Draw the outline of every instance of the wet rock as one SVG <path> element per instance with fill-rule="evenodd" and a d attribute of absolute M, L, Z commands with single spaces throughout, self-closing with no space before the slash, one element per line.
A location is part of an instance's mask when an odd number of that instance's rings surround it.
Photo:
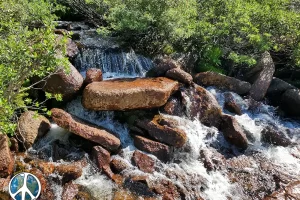
<path fill-rule="evenodd" d="M 63 184 L 67 183 L 78 178 L 82 175 L 82 166 L 78 165 L 78 163 L 73 163 L 75 164 L 62 164 L 57 166 L 55 170 L 58 174 L 62 176 L 62 180 Z"/>
<path fill-rule="evenodd" d="M 18 134 L 20 139 L 24 144 L 26 148 L 30 148 L 32 146 L 36 139 L 43 136 L 50 130 L 51 126 L 50 121 L 45 117 L 36 113 L 33 111 L 27 111 L 21 115 L 18 122 Z"/>
<path fill-rule="evenodd" d="M 280 106 L 288 115 L 295 116 L 300 116 L 300 90 L 296 89 L 290 89 L 283 93 L 283 94 L 281 98 L 281 102 Z"/>
<path fill-rule="evenodd" d="M 45 80 L 41 85 L 44 91 L 47 92 L 55 94 L 60 94 L 62 95 L 64 100 L 68 100 L 73 98 L 80 90 L 83 83 L 83 77 L 71 63 L 69 63 L 69 65 L 70 69 L 67 71 L 61 68 L 55 73 Z"/>
<path fill-rule="evenodd" d="M 143 129 L 146 130 L 149 135 L 156 140 L 163 143 L 173 146 L 177 147 L 181 147 L 186 143 L 187 139 L 186 133 L 182 130 L 176 127 L 172 127 L 167 125 L 162 124 L 161 120 L 162 121 L 166 121 L 167 120 L 162 118 L 164 117 L 160 115 L 156 115 L 152 120 L 138 120 L 136 124 L 137 124 L 138 127 Z"/>
<path fill-rule="evenodd" d="M 130 192 L 123 189 L 119 189 L 115 192 L 113 200 L 135 200 L 138 198 L 135 195 Z"/>
<path fill-rule="evenodd" d="M 182 92 L 181 90 L 182 102 L 185 107 L 187 117 L 193 120 L 193 119 L 198 118 L 201 122 L 202 123 L 208 126 L 213 126 L 218 127 L 220 123 L 221 119 L 221 109 L 217 101 L 213 95 L 208 91 L 202 87 L 195 85 L 195 86 L 185 89 Z"/>
<path fill-rule="evenodd" d="M 168 70 L 165 75 L 167 77 L 171 79 L 176 80 L 182 83 L 190 85 L 193 81 L 193 77 L 190 74 L 179 68 L 175 68 Z"/>
<path fill-rule="evenodd" d="M 265 96 L 270 85 L 275 71 L 275 66 L 271 56 L 269 52 L 264 52 L 261 57 L 258 63 L 255 67 L 251 69 L 251 71 L 246 74 L 246 76 L 251 83 L 253 83 L 251 87 L 250 94 L 250 96 L 254 99 L 258 101 L 262 100 Z"/>
<path fill-rule="evenodd" d="M 290 89 L 296 89 L 295 87 L 288 83 L 278 78 L 274 77 L 273 78 L 269 87 L 267 91 L 267 96 L 271 103 L 275 105 L 279 105 L 280 103 L 281 97 L 285 91 L 289 90 Z"/>
<path fill-rule="evenodd" d="M 151 188 L 154 192 L 163 196 L 163 199 L 181 199 L 180 193 L 177 190 L 177 188 L 172 182 L 165 179 L 164 179 L 157 181 Z"/>
<path fill-rule="evenodd" d="M 225 97 L 224 108 L 225 109 L 232 113 L 234 113 L 238 115 L 242 115 L 242 109 L 240 105 L 238 105 L 238 104 L 235 100 L 234 96 L 230 93 L 225 93 L 224 96 Z"/>
<path fill-rule="evenodd" d="M 280 190 L 273 193 L 264 198 L 264 200 L 284 200 L 288 199 L 295 200 L 300 200 L 300 181 L 296 181 L 287 185 L 284 189 L 280 189 Z"/>
<path fill-rule="evenodd" d="M 124 187 L 126 188 L 135 194 L 139 196 L 148 197 L 154 197 L 157 195 L 152 191 L 151 190 L 148 185 L 147 178 L 146 176 L 132 176 L 134 177 L 129 177 L 125 179 L 124 183 Z"/>
<path fill-rule="evenodd" d="M 109 168 L 110 158 L 110 153 L 106 150 L 100 146 L 94 146 L 93 149 L 93 157 L 95 158 L 96 162 L 97 165 L 99 169 L 104 170 L 107 168 Z"/>
<path fill-rule="evenodd" d="M 83 106 L 88 109 L 93 110 L 126 110 L 142 108 L 153 108 L 162 106 L 166 103 L 172 92 L 176 90 L 178 86 L 178 82 L 165 78 L 159 77 L 161 78 L 148 78 L 126 79 L 120 79 L 110 80 L 99 82 L 95 82 L 90 84 L 84 89 L 82 101 Z"/>
<path fill-rule="evenodd" d="M 63 187 L 62 199 L 67 200 L 73 200 L 78 193 L 79 191 L 79 186 L 78 184 L 74 184 L 70 182 L 70 183 L 65 184 L 64 189 Z"/>
<path fill-rule="evenodd" d="M 6 178 L 0 178 L 0 199 L 3 200 L 10 200 L 10 196 L 8 190 L 10 179 L 10 177 Z"/>
<path fill-rule="evenodd" d="M 244 131 L 235 118 L 229 115 L 224 114 L 222 117 L 222 123 L 220 127 L 220 131 L 222 131 L 224 136 L 228 142 L 236 146 L 237 147 L 242 149 L 246 149 L 248 146 L 248 141 L 246 135 Z"/>
<path fill-rule="evenodd" d="M 86 77 L 84 81 L 84 85 L 87 85 L 93 82 L 99 82 L 103 80 L 102 72 L 101 69 L 93 68 L 89 68 L 86 72 Z"/>
<path fill-rule="evenodd" d="M 144 151 L 150 153 L 154 155 L 159 159 L 165 162 L 166 162 L 170 159 L 171 155 L 171 151 L 170 147 L 166 145 L 149 139 L 139 136 L 135 136 L 134 139 L 134 144 L 139 150 Z"/>
<path fill-rule="evenodd" d="M 54 172 L 55 171 L 55 167 L 57 167 L 53 164 L 55 163 L 50 162 L 46 162 L 39 160 L 33 159 L 35 160 L 30 161 L 29 164 L 34 167 L 39 169 L 44 175 L 48 176 Z"/>
<path fill-rule="evenodd" d="M 249 92 L 251 88 L 251 84 L 247 82 L 238 80 L 238 79 L 231 77 L 226 76 L 215 72 L 204 72 L 202 73 L 198 73 L 194 78 L 194 80 L 197 84 L 207 86 L 215 86 L 220 89 L 229 90 L 234 92 L 238 94 L 245 94 Z"/>
<path fill-rule="evenodd" d="M 71 132 L 84 138 L 88 140 L 90 140 L 99 144 L 108 150 L 113 151 L 118 149 L 120 145 L 120 140 L 116 137 L 110 133 L 105 130 L 101 129 L 100 128 L 82 121 L 75 117 L 60 109 L 55 108 L 51 110 L 52 116 L 53 121 L 59 126 L 66 129 Z"/>
<path fill-rule="evenodd" d="M 213 148 L 209 148 L 211 149 L 202 149 L 200 152 L 200 159 L 203 163 L 205 168 L 209 171 L 218 170 L 222 169 L 226 166 L 225 165 L 226 160 L 224 156 L 218 152 Z"/>
<path fill-rule="evenodd" d="M 124 169 L 125 170 L 130 167 L 129 164 L 128 164 L 124 161 L 120 159 L 112 159 L 111 163 L 110 161 L 110 166 L 113 172 L 117 173 L 121 173 Z"/>
<path fill-rule="evenodd" d="M 261 137 L 262 141 L 267 142 L 265 143 L 273 144 L 273 145 L 286 147 L 292 144 L 292 141 L 288 138 L 284 132 L 280 130 L 276 130 L 276 129 L 269 126 L 264 129 L 261 134 L 262 134 Z"/>
<path fill-rule="evenodd" d="M 167 102 L 163 108 L 163 112 L 164 112 L 170 115 L 181 116 L 185 115 L 184 114 L 184 112 L 182 104 L 179 98 L 171 97 Z"/>
<path fill-rule="evenodd" d="M 140 170 L 146 173 L 150 173 L 154 172 L 155 162 L 155 160 L 147 155 L 139 151 L 135 151 L 133 154 L 133 155 L 132 159 L 135 164 L 136 165 L 137 165 Z"/>
<path fill-rule="evenodd" d="M 9 146 L 9 141 L 8 137 L 0 132 L 0 178 L 5 178 L 11 174 L 13 170 L 14 164 L 14 159 L 12 156 Z"/>
<path fill-rule="evenodd" d="M 147 72 L 146 76 L 149 77 L 158 77 L 165 76 L 166 72 L 172 69 L 176 68 L 180 68 L 180 64 L 174 60 L 173 60 L 169 58 L 159 58 L 154 61 L 155 65 L 156 64 L 152 69 Z"/>

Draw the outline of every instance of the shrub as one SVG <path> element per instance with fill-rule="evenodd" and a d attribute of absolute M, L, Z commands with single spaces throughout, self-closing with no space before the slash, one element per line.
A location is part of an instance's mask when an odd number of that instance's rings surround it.
<path fill-rule="evenodd" d="M 60 8 L 42 0 L 0 0 L 0 132 L 9 134 L 13 134 L 16 128 L 17 117 L 20 112 L 29 108 L 37 110 L 39 109 L 46 111 L 45 107 L 41 107 L 39 102 L 28 97 L 28 91 L 34 86 L 29 84 L 29 79 L 35 76 L 44 77 L 55 71 L 57 66 L 66 66 L 66 60 L 57 56 L 58 51 L 64 51 L 64 43 L 60 44 L 56 41 L 56 37 L 53 31 L 54 27 L 53 21 L 57 18 L 51 13 Z M 51 98 L 51 94 L 46 96 Z"/>

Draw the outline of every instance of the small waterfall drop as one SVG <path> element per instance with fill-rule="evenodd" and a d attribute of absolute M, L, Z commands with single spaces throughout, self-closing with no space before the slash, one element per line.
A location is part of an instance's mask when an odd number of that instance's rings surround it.
<path fill-rule="evenodd" d="M 145 57 L 137 54 L 132 50 L 129 52 L 125 52 L 119 49 L 112 49 L 92 48 L 87 49 L 83 49 L 75 59 L 75 65 L 82 75 L 85 76 L 85 71 L 89 68 L 97 68 L 101 69 L 103 73 L 104 79 L 110 78 L 133 77 L 138 77 L 146 75 L 144 74 L 153 66 L 151 59 Z"/>

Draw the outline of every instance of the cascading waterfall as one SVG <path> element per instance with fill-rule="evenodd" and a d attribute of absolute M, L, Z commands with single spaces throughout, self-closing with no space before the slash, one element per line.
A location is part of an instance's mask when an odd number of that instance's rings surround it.
<path fill-rule="evenodd" d="M 125 52 L 121 50 L 117 49 L 109 49 L 93 48 L 81 50 L 80 54 L 75 58 L 75 65 L 84 77 L 85 75 L 85 71 L 89 68 L 98 68 L 102 70 L 104 78 L 134 77 L 144 76 L 147 71 L 152 68 L 152 63 L 151 59 L 145 57 L 137 54 L 132 50 L 129 52 Z"/>
<path fill-rule="evenodd" d="M 186 199 L 195 199 L 194 193 L 200 193 L 204 199 L 213 200 L 240 199 L 245 199 L 243 189 L 235 183 L 231 183 L 225 169 L 218 169 L 209 173 L 204 166 L 203 161 L 199 159 L 201 151 L 205 151 L 210 152 L 211 147 L 222 150 L 231 148 L 234 149 L 225 139 L 222 133 L 215 128 L 206 127 L 196 119 L 192 120 L 187 118 L 164 115 L 167 118 L 171 118 L 179 123 L 179 128 L 183 129 L 187 134 L 188 140 L 185 146 L 175 150 L 174 155 L 173 162 L 167 163 L 162 163 L 157 159 L 157 169 L 154 173 L 149 175 L 150 184 L 158 181 L 162 179 L 169 180 L 181 188 L 188 190 L 190 195 Z M 238 95 L 233 93 L 234 98 L 242 108 L 243 115 L 239 116 L 234 116 L 241 125 L 251 134 L 253 139 L 245 154 L 248 152 L 255 152 L 273 164 L 282 168 L 288 176 L 295 178 L 300 176 L 300 155 L 294 156 L 300 153 L 294 146 L 286 147 L 277 147 L 270 145 L 266 145 L 261 142 L 261 132 L 266 125 L 271 123 L 280 129 L 289 128 L 294 131 L 288 136 L 293 141 L 299 141 L 300 134 L 293 134 L 300 131 L 300 123 L 295 120 L 278 118 L 274 107 L 262 104 L 253 111 L 248 111 L 249 101 L 243 99 Z M 93 67 L 99 68 L 103 71 L 104 79 L 124 77 L 131 77 L 144 76 L 146 71 L 151 68 L 152 64 L 150 59 L 137 55 L 132 51 L 128 53 L 109 50 L 95 49 L 85 49 L 75 60 L 76 67 L 84 74 L 87 69 Z M 121 141 L 122 147 L 122 153 L 114 156 L 121 159 L 127 163 L 131 167 L 122 172 L 125 177 L 134 174 L 144 175 L 145 173 L 141 171 L 136 167 L 130 164 L 132 154 L 136 149 L 130 136 L 128 127 L 120 122 L 114 120 L 114 112 L 110 111 L 104 112 L 89 111 L 83 108 L 81 104 L 81 98 L 79 97 L 67 105 L 65 109 L 68 112 L 80 118 L 107 129 L 117 134 Z M 113 182 L 99 172 L 94 165 L 90 161 L 88 166 L 84 168 L 82 176 L 74 182 L 87 187 L 96 199 L 111 199 L 117 187 Z M 58 140 L 67 147 L 70 134 L 66 134 L 65 131 L 53 124 L 51 130 L 46 137 L 36 143 L 34 147 L 29 151 L 35 154 L 39 154 L 52 142 Z M 224 93 L 214 88 L 207 88 L 214 95 L 222 108 L 224 101 Z M 73 154 L 69 154 L 70 160 L 77 157 L 89 157 L 83 152 L 74 147 Z M 54 184 L 57 199 L 61 199 L 62 188 L 58 184 Z M 182 180 L 175 176 L 169 176 L 173 173 L 179 173 L 183 176 Z M 238 151 L 232 151 L 231 154 L 241 155 Z M 254 170 L 258 167 L 253 164 L 253 168 L 248 170 Z M 48 159 L 53 160 L 51 152 Z M 64 162 L 57 160 L 56 165 Z M 155 156 L 147 154 L 155 160 Z M 223 110 L 224 113 L 230 113 L 226 110 Z M 185 96 L 187 103 L 189 99 Z"/>

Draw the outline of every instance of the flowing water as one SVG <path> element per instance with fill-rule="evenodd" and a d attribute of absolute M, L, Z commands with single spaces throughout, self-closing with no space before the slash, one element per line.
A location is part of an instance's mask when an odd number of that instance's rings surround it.
<path fill-rule="evenodd" d="M 250 105 L 249 100 L 242 98 L 234 93 L 235 100 L 243 107 L 243 115 L 239 116 L 234 116 L 237 120 L 252 136 L 251 144 L 245 152 L 241 153 L 226 141 L 221 133 L 214 127 L 210 128 L 203 125 L 196 119 L 191 119 L 165 115 L 165 117 L 178 121 L 180 128 L 184 130 L 187 134 L 188 140 L 185 146 L 174 151 L 174 157 L 171 163 L 162 163 L 157 159 L 156 170 L 153 174 L 149 175 L 150 185 L 164 179 L 170 180 L 189 194 L 185 199 L 196 199 L 195 194 L 200 193 L 204 199 L 212 200 L 239 199 L 248 199 L 242 187 L 238 184 L 232 182 L 228 176 L 228 171 L 224 168 L 217 169 L 214 171 L 208 172 L 204 166 L 203 160 L 199 159 L 201 151 L 211 152 L 212 147 L 222 152 L 230 151 L 225 157 L 230 157 L 239 156 L 243 154 L 248 155 L 256 154 L 265 159 L 274 166 L 279 166 L 287 175 L 292 180 L 300 177 L 300 153 L 296 146 L 282 147 L 278 147 L 266 144 L 261 141 L 261 132 L 266 125 L 271 124 L 281 129 L 290 129 L 288 137 L 294 142 L 299 141 L 300 134 L 300 122 L 295 120 L 279 118 L 274 107 L 262 104 L 251 110 L 248 109 Z M 84 74 L 85 70 L 91 67 L 101 68 L 105 79 L 120 77 L 133 77 L 144 76 L 145 72 L 150 69 L 152 65 L 151 60 L 135 54 L 133 51 L 128 53 L 122 52 L 118 53 L 99 49 L 90 49 L 82 52 L 76 59 L 76 67 Z M 65 110 L 74 115 L 85 120 L 105 128 L 117 134 L 121 140 L 122 146 L 122 153 L 113 156 L 126 162 L 131 167 L 123 172 L 123 176 L 130 176 L 134 174 L 141 175 L 145 174 L 131 164 L 131 156 L 136 149 L 130 136 L 128 127 L 114 119 L 114 112 L 99 112 L 89 111 L 83 108 L 81 104 L 80 97 L 71 102 L 66 106 Z M 89 159 L 87 154 L 82 150 L 71 145 L 69 139 L 71 134 L 53 124 L 51 129 L 47 136 L 36 143 L 30 152 L 34 154 L 44 154 L 45 159 L 54 161 L 58 164 L 85 157 Z M 74 182 L 87 187 L 96 199 L 112 199 L 114 192 L 118 189 L 116 184 L 100 173 L 90 161 L 83 171 L 83 175 Z M 64 161 L 54 159 L 51 151 L 51 144 L 56 141 L 61 145 L 70 150 L 67 155 Z M 218 90 L 214 88 L 207 88 L 215 96 L 222 107 L 224 103 L 224 92 Z M 57 184 L 52 184 L 56 192 L 56 198 L 61 199 L 62 188 Z M 254 162 L 252 167 L 245 169 L 249 171 L 258 170 L 259 163 Z M 226 110 L 222 112 L 233 115 Z M 152 154 L 150 156 L 156 159 Z M 179 174 L 180 178 L 176 175 Z"/>

